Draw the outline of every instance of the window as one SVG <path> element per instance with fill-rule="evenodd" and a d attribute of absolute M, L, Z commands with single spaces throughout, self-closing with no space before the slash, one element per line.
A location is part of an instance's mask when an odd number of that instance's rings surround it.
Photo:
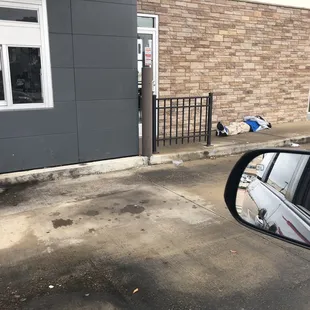
<path fill-rule="evenodd" d="M 138 27 L 145 28 L 155 28 L 154 18 L 153 17 L 149 17 L 139 16 L 138 17 L 137 21 Z"/>
<path fill-rule="evenodd" d="M 38 21 L 37 11 L 33 10 L 16 9 L 14 8 L 0 7 L 0 20 L 14 21 L 31 22 L 37 23 Z"/>
<path fill-rule="evenodd" d="M 28 2 L 34 2 L 37 4 L 25 4 L 25 0 L 16 0 L 11 2 L 0 0 L 0 111 L 28 109 L 48 108 L 53 107 L 52 80 L 51 73 L 46 5 L 45 0 L 28 0 Z"/>
<path fill-rule="evenodd" d="M 285 196 L 287 192 L 290 183 L 293 177 L 298 165 L 300 160 L 303 155 L 285 153 L 281 153 L 277 158 L 271 171 L 268 179 L 267 183 L 280 193 Z"/>
<path fill-rule="evenodd" d="M 41 79 L 41 69 L 40 48 L 35 48 L 9 47 L 10 73 L 11 71 L 11 83 L 13 94 L 13 104 L 19 104 L 37 102 L 43 102 Z"/>

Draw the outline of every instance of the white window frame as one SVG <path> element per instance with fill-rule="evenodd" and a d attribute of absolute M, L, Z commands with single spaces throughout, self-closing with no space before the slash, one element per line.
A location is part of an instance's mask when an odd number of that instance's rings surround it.
<path fill-rule="evenodd" d="M 0 29 L 5 26 L 21 28 L 26 26 L 29 29 L 38 29 L 40 33 L 39 35 L 41 43 L 39 45 L 35 44 L 22 42 L 21 44 L 3 44 L 0 39 L 0 44 L 2 47 L 2 67 L 4 87 L 5 101 L 0 101 L 0 111 L 32 110 L 33 109 L 44 109 L 53 108 L 54 104 L 53 97 L 52 74 L 51 70 L 50 49 L 49 43 L 48 22 L 46 0 L 0 0 L 0 7 L 4 7 L 29 10 L 36 10 L 38 17 L 38 23 L 10 21 L 0 20 Z M 41 86 L 43 101 L 38 103 L 13 104 L 13 97 L 10 71 L 8 47 L 40 48 L 41 70 Z"/>

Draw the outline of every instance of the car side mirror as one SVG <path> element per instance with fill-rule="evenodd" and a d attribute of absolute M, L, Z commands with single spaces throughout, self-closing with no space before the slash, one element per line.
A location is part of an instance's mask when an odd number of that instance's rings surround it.
<path fill-rule="evenodd" d="M 227 181 L 224 197 L 228 208 L 234 218 L 243 225 L 249 228 L 285 241 L 299 245 L 310 249 L 310 152 L 307 151 L 278 149 L 264 149 L 249 152 L 242 156 L 233 169 Z"/>

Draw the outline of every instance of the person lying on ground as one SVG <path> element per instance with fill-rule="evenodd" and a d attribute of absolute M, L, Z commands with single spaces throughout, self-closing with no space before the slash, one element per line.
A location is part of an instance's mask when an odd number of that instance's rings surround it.
<path fill-rule="evenodd" d="M 227 126 L 225 126 L 220 122 L 219 121 L 217 125 L 216 136 L 225 136 L 236 135 L 242 133 L 251 132 L 255 132 L 263 130 L 272 128 L 272 127 L 271 123 L 267 122 L 263 117 L 259 116 L 245 116 L 242 122 L 234 122 Z"/>

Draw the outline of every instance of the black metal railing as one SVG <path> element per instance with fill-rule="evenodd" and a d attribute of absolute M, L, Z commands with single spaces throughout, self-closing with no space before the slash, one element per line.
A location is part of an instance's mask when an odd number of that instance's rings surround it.
<path fill-rule="evenodd" d="M 155 153 L 161 142 L 163 146 L 174 144 L 207 141 L 207 147 L 211 145 L 212 113 L 213 105 L 213 95 L 211 92 L 208 96 L 196 97 L 164 98 L 157 98 L 153 95 L 153 150 Z"/>

